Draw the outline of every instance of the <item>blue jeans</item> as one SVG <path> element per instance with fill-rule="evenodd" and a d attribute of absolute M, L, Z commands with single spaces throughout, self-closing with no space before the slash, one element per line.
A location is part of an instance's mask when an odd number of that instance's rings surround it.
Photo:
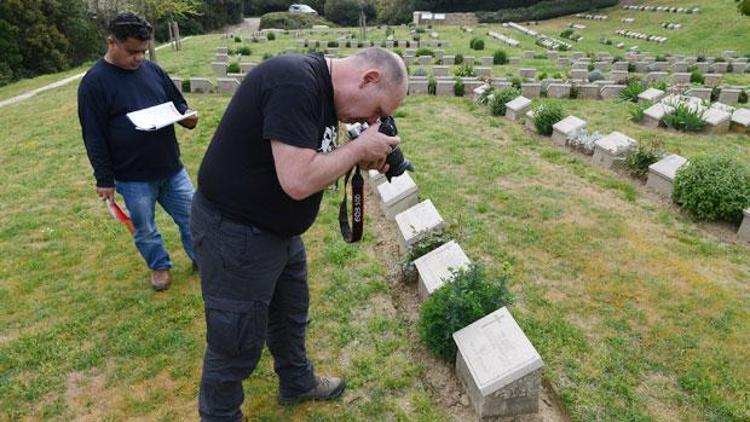
<path fill-rule="evenodd" d="M 137 248 L 151 270 L 172 268 L 172 262 L 164 246 L 161 235 L 157 229 L 154 219 L 156 201 L 170 215 L 179 228 L 183 246 L 190 259 L 194 261 L 189 223 L 190 212 L 194 188 L 184 168 L 173 176 L 149 182 L 135 182 L 115 181 L 116 190 L 123 198 L 135 228 L 134 240 Z"/>

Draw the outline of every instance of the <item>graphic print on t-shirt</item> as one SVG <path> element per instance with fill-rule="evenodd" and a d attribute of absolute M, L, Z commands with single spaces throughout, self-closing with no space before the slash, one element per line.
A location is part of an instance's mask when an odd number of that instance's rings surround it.
<path fill-rule="evenodd" d="M 327 153 L 332 151 L 335 149 L 334 140 L 336 137 L 337 131 L 336 126 L 330 126 L 325 129 L 323 137 L 321 140 L 320 147 L 318 151 L 323 153 Z"/>

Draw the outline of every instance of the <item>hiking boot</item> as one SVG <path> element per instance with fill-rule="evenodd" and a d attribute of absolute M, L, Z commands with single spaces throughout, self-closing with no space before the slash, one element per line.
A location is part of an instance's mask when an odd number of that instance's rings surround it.
<path fill-rule="evenodd" d="M 158 269 L 152 271 L 150 282 L 152 288 L 156 291 L 161 291 L 165 290 L 169 288 L 171 284 L 171 278 L 170 274 L 169 269 Z"/>
<path fill-rule="evenodd" d="M 345 382 L 342 378 L 322 376 L 320 377 L 316 377 L 316 386 L 306 392 L 299 395 L 286 397 L 279 393 L 278 402 L 283 405 L 288 405 L 309 400 L 331 400 L 340 396 L 343 392 L 345 388 Z"/>

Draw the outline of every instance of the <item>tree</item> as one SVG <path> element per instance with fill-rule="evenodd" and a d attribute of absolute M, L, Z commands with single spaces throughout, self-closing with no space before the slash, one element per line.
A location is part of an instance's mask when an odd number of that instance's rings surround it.
<path fill-rule="evenodd" d="M 738 4 L 738 11 L 742 14 L 746 16 L 750 16 L 750 0 L 737 0 Z"/>
<path fill-rule="evenodd" d="M 174 31 L 177 27 L 176 18 L 197 15 L 202 4 L 200 0 L 133 0 L 131 6 L 148 21 L 153 25 L 162 20 L 166 20 L 170 30 L 170 34 L 173 38 L 175 31 L 179 35 L 179 30 Z M 153 36 L 148 45 L 150 60 L 156 62 L 157 60 Z M 180 44 L 179 39 L 176 39 L 176 45 Z"/>

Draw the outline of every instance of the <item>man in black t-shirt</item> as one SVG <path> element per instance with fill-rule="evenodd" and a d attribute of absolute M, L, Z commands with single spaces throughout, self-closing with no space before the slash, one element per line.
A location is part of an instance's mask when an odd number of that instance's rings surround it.
<path fill-rule="evenodd" d="M 208 148 L 198 175 L 198 188 L 190 216 L 196 258 L 200 269 L 207 330 L 207 345 L 200 388 L 199 409 L 203 420 L 241 420 L 240 407 L 244 399 L 241 381 L 254 371 L 264 344 L 268 345 L 275 362 L 275 370 L 280 380 L 278 402 L 285 404 L 311 399 L 333 399 L 344 391 L 344 381 L 340 378 L 316 376 L 304 349 L 309 301 L 305 250 L 300 236 L 315 221 L 324 188 L 357 164 L 366 169 L 387 171 L 386 156 L 400 140 L 378 132 L 379 118 L 393 113 L 407 93 L 406 67 L 397 55 L 378 48 L 370 48 L 343 59 L 327 59 L 320 55 L 283 55 L 264 62 L 249 73 L 233 97 Z M 372 126 L 355 141 L 334 149 L 338 122 L 369 122 Z"/>
<path fill-rule="evenodd" d="M 156 291 L 168 289 L 171 282 L 169 271 L 172 264 L 154 220 L 155 203 L 159 202 L 179 226 L 184 249 L 190 259 L 194 259 L 189 228 L 189 215 L 193 192 L 193 186 L 179 159 L 179 150 L 173 125 L 154 131 L 138 131 L 126 115 L 130 112 L 171 101 L 182 114 L 188 111 L 188 104 L 167 75 L 157 64 L 144 60 L 144 54 L 151 36 L 151 25 L 142 18 L 130 13 L 122 13 L 110 21 L 107 53 L 85 75 L 78 89 L 78 111 L 84 142 L 96 181 L 96 192 L 102 200 L 113 200 L 115 188 L 123 197 L 135 227 L 134 240 L 137 248 L 151 270 L 151 285 Z M 178 122 L 190 130 L 197 125 L 197 115 Z"/>

